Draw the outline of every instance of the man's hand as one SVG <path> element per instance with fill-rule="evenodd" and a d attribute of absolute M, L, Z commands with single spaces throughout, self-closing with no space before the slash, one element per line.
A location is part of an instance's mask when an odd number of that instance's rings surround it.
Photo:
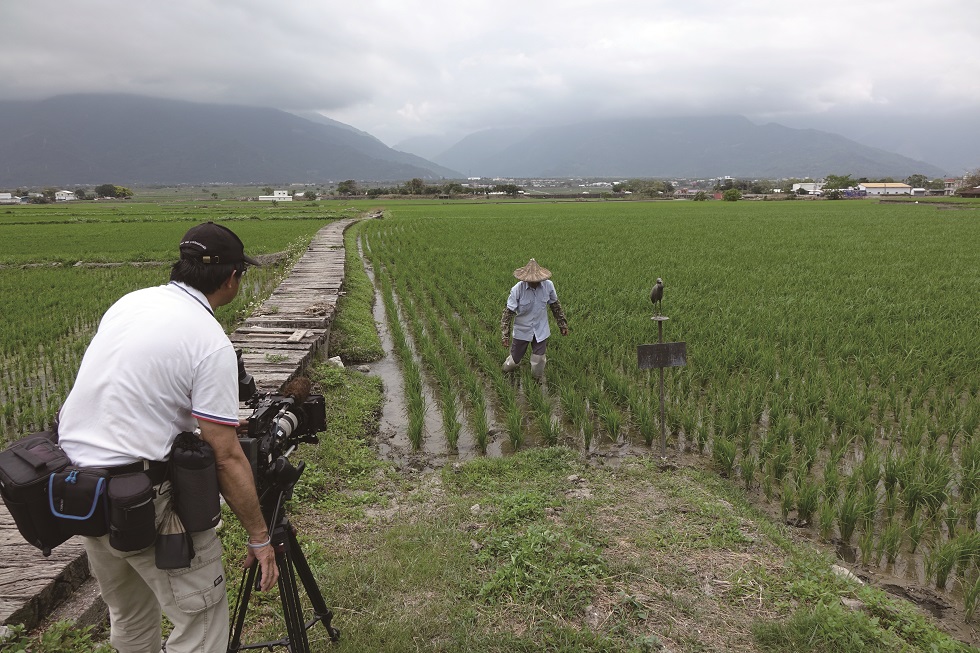
<path fill-rule="evenodd" d="M 505 336 L 503 337 L 502 338 L 502 344 L 505 348 L 510 346 L 510 338 Z"/>
<path fill-rule="evenodd" d="M 569 332 L 569 330 L 567 326 L 563 326 L 565 327 L 560 327 L 560 332 L 562 336 L 567 336 Z"/>
<path fill-rule="evenodd" d="M 269 545 L 255 549 L 248 547 L 248 553 L 243 567 L 248 570 L 257 560 L 259 565 L 260 579 L 260 585 L 259 589 L 264 592 L 269 590 L 276 586 L 278 578 L 279 572 L 273 546 Z"/>

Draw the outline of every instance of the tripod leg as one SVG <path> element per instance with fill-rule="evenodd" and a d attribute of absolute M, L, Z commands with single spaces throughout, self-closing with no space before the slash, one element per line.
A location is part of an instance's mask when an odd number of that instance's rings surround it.
<path fill-rule="evenodd" d="M 314 621 L 319 621 L 323 623 L 327 630 L 331 640 L 335 642 L 339 641 L 340 631 L 331 625 L 333 613 L 327 606 L 315 578 L 298 542 L 295 529 L 291 524 L 286 524 L 287 545 L 294 553 L 292 561 L 316 615 Z"/>
<path fill-rule="evenodd" d="M 289 549 L 289 544 L 288 540 L 277 545 L 276 550 L 276 557 L 280 572 L 278 584 L 282 603 L 290 651 L 301 653 L 307 653 L 310 649 L 305 625 L 302 615 L 302 608 L 292 560 Z"/>
<path fill-rule="evenodd" d="M 230 653 L 239 651 L 241 648 L 241 636 L 243 629 L 248 605 L 258 566 L 257 561 L 243 576 L 241 585 L 239 589 L 238 600 L 234 620 L 234 626 L 230 636 L 228 651 Z"/>

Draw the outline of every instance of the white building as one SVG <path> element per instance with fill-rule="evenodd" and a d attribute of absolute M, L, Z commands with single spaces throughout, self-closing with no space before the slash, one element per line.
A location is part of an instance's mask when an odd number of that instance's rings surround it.
<path fill-rule="evenodd" d="M 8 192 L 0 192 L 0 204 L 16 204 L 20 203 L 20 198 L 12 195 L 12 193 Z"/>
<path fill-rule="evenodd" d="M 288 190 L 275 190 L 273 195 L 263 195 L 258 197 L 259 200 L 266 201 L 293 201 L 293 197 Z"/>
<path fill-rule="evenodd" d="M 865 191 L 868 196 L 903 195 L 910 195 L 912 192 L 912 187 L 907 184 L 901 183 L 867 183 L 858 185 L 858 190 Z"/>
<path fill-rule="evenodd" d="M 55 201 L 70 201 L 78 199 L 75 193 L 76 192 L 64 190 L 60 190 L 55 192 Z"/>
<path fill-rule="evenodd" d="M 816 195 L 822 194 L 823 183 L 809 182 L 805 182 L 801 183 L 794 183 L 792 187 L 792 192 L 797 195 L 801 189 L 807 194 Z"/>

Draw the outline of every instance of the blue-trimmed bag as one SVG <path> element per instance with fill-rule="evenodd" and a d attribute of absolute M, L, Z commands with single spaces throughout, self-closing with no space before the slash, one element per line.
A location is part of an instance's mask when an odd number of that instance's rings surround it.
<path fill-rule="evenodd" d="M 69 466 L 49 477 L 48 495 L 50 512 L 56 518 L 63 534 L 98 537 L 108 534 L 108 522 L 106 492 L 108 481 L 106 470 L 101 469 Z"/>
<path fill-rule="evenodd" d="M 45 556 L 50 555 L 52 549 L 67 540 L 71 536 L 62 532 L 59 522 L 51 513 L 48 490 L 52 473 L 59 472 L 70 464 L 70 460 L 58 445 L 56 435 L 50 431 L 27 436 L 15 442 L 0 453 L 0 494 L 22 536 L 30 544 L 40 549 Z"/>

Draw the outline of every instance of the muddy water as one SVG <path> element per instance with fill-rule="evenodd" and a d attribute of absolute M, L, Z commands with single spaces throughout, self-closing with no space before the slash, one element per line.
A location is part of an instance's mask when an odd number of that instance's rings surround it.
<path fill-rule="evenodd" d="M 379 377 L 383 383 L 385 398 L 380 421 L 378 447 L 381 456 L 398 464 L 420 469 L 441 467 L 448 463 L 482 457 L 477 440 L 462 412 L 456 417 L 462 424 L 456 451 L 450 450 L 444 434 L 443 423 L 436 396 L 427 379 L 423 392 L 427 410 L 421 451 L 413 450 L 408 437 L 408 416 L 401 367 L 394 353 L 394 345 L 387 323 L 386 310 L 375 285 L 374 318 L 385 355 L 383 359 L 369 365 L 369 374 Z M 496 421 L 493 406 L 487 405 L 487 418 L 489 432 L 486 456 L 497 457 L 514 453 L 506 434 Z M 375 281 L 373 268 L 362 255 L 366 272 L 373 285 Z M 406 337 L 414 351 L 416 346 L 407 332 Z"/>

